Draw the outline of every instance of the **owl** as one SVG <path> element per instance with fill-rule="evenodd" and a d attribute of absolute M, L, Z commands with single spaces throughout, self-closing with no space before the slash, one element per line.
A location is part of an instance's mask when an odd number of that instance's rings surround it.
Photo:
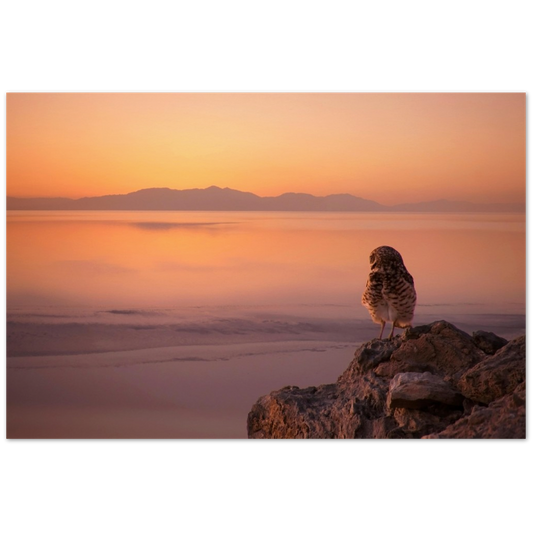
<path fill-rule="evenodd" d="M 371 252 L 370 259 L 371 270 L 366 284 L 366 288 L 362 296 L 362 305 L 367 308 L 373 321 L 382 324 L 379 339 L 381 339 L 386 322 L 392 322 L 392 329 L 388 339 L 392 339 L 395 327 L 405 328 L 411 326 L 416 302 L 416 293 L 413 279 L 405 267 L 402 257 L 394 248 L 387 246 L 380 246 Z"/>

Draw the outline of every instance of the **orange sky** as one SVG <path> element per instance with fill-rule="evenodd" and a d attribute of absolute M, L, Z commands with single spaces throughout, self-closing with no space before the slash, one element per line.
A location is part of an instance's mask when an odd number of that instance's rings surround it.
<path fill-rule="evenodd" d="M 443 198 L 484 202 L 525 202 L 525 94 L 375 94 L 317 93 L 195 94 L 75 93 L 7 94 L 7 194 L 13 196 L 53 196 L 76 197 L 126 193 L 147 187 L 202 188 L 214 185 L 248 191 L 264 196 L 292 191 L 322 195 L 345 192 L 387 204 Z"/>

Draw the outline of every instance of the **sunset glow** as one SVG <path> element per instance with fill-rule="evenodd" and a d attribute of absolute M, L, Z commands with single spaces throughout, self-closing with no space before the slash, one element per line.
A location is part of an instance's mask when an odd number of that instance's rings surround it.
<path fill-rule="evenodd" d="M 523 202 L 525 198 L 525 94 L 480 94 L 334 94 L 295 93 L 209 94 L 76 93 L 22 94 L 7 94 L 7 195 L 25 197 L 79 197 L 126 193 L 148 187 L 167 187 L 175 189 L 203 188 L 215 185 L 272 196 L 291 191 L 320 195 L 348 193 L 387 204 L 422 201 L 442 198 L 486 202 Z"/>

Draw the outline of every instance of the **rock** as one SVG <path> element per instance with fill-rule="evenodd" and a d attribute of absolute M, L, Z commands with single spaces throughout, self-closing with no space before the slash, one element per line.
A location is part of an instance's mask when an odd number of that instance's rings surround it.
<path fill-rule="evenodd" d="M 388 404 L 389 408 L 394 408 L 398 407 L 402 408 L 417 409 L 436 402 L 448 405 L 461 406 L 463 402 L 463 396 L 459 393 L 448 383 L 441 378 L 428 372 L 422 373 L 407 372 L 396 374 L 389 384 Z"/>
<path fill-rule="evenodd" d="M 521 383 L 513 392 L 491 403 L 487 407 L 477 406 L 473 409 L 470 415 L 464 417 L 440 432 L 430 434 L 422 438 L 447 438 L 468 439 L 472 438 L 521 439 L 525 438 L 526 425 L 525 406 L 525 383 Z"/>
<path fill-rule="evenodd" d="M 486 356 L 474 343 L 472 337 L 446 321 L 439 321 L 431 324 L 411 329 L 406 339 L 393 352 L 388 362 L 381 363 L 376 369 L 377 374 L 390 379 L 399 372 L 429 372 L 436 375 L 445 376 L 455 384 L 466 370 L 482 360 Z"/>
<path fill-rule="evenodd" d="M 373 340 L 364 344 L 357 350 L 351 363 L 335 383 L 302 389 L 290 386 L 261 397 L 251 409 L 247 421 L 249 438 L 503 438 L 525 438 L 525 336 L 508 343 L 491 356 L 486 352 L 500 342 L 487 333 L 479 334 L 477 340 L 444 320 L 411 329 L 390 341 Z"/>
<path fill-rule="evenodd" d="M 480 403 L 488 404 L 500 397 L 511 392 L 521 383 L 525 381 L 525 337 L 519 337 L 506 345 L 491 356 L 485 359 L 464 373 L 458 383 L 458 388 L 465 397 Z"/>
<path fill-rule="evenodd" d="M 358 373 L 372 369 L 379 365 L 382 362 L 390 359 L 392 352 L 398 347 L 401 342 L 397 336 L 392 341 L 382 340 L 375 340 L 368 342 L 364 345 L 355 354 L 354 360 L 350 368 L 352 368 L 352 372 Z"/>
<path fill-rule="evenodd" d="M 474 331 L 472 337 L 474 342 L 481 350 L 487 354 L 492 355 L 501 348 L 506 345 L 509 341 L 503 338 L 498 336 L 491 332 L 479 331 Z"/>

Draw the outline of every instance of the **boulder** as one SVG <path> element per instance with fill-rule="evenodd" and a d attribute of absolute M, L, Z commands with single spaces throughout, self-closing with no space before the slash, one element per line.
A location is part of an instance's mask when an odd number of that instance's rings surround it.
<path fill-rule="evenodd" d="M 487 354 L 492 355 L 501 348 L 506 345 L 509 341 L 503 338 L 498 336 L 491 332 L 479 331 L 474 331 L 472 337 L 474 342 L 481 350 Z"/>
<path fill-rule="evenodd" d="M 485 359 L 464 373 L 458 383 L 458 388 L 465 397 L 480 403 L 488 404 L 501 397 L 511 392 L 521 383 L 525 381 L 525 337 L 519 337 L 506 345 L 491 356 Z"/>
<path fill-rule="evenodd" d="M 390 382 L 388 397 L 388 408 L 404 407 L 411 409 L 417 409 L 428 405 L 432 403 L 441 403 L 446 405 L 461 406 L 463 402 L 463 396 L 459 393 L 448 383 L 440 377 L 427 372 L 422 373 L 409 372 L 396 374 Z"/>

